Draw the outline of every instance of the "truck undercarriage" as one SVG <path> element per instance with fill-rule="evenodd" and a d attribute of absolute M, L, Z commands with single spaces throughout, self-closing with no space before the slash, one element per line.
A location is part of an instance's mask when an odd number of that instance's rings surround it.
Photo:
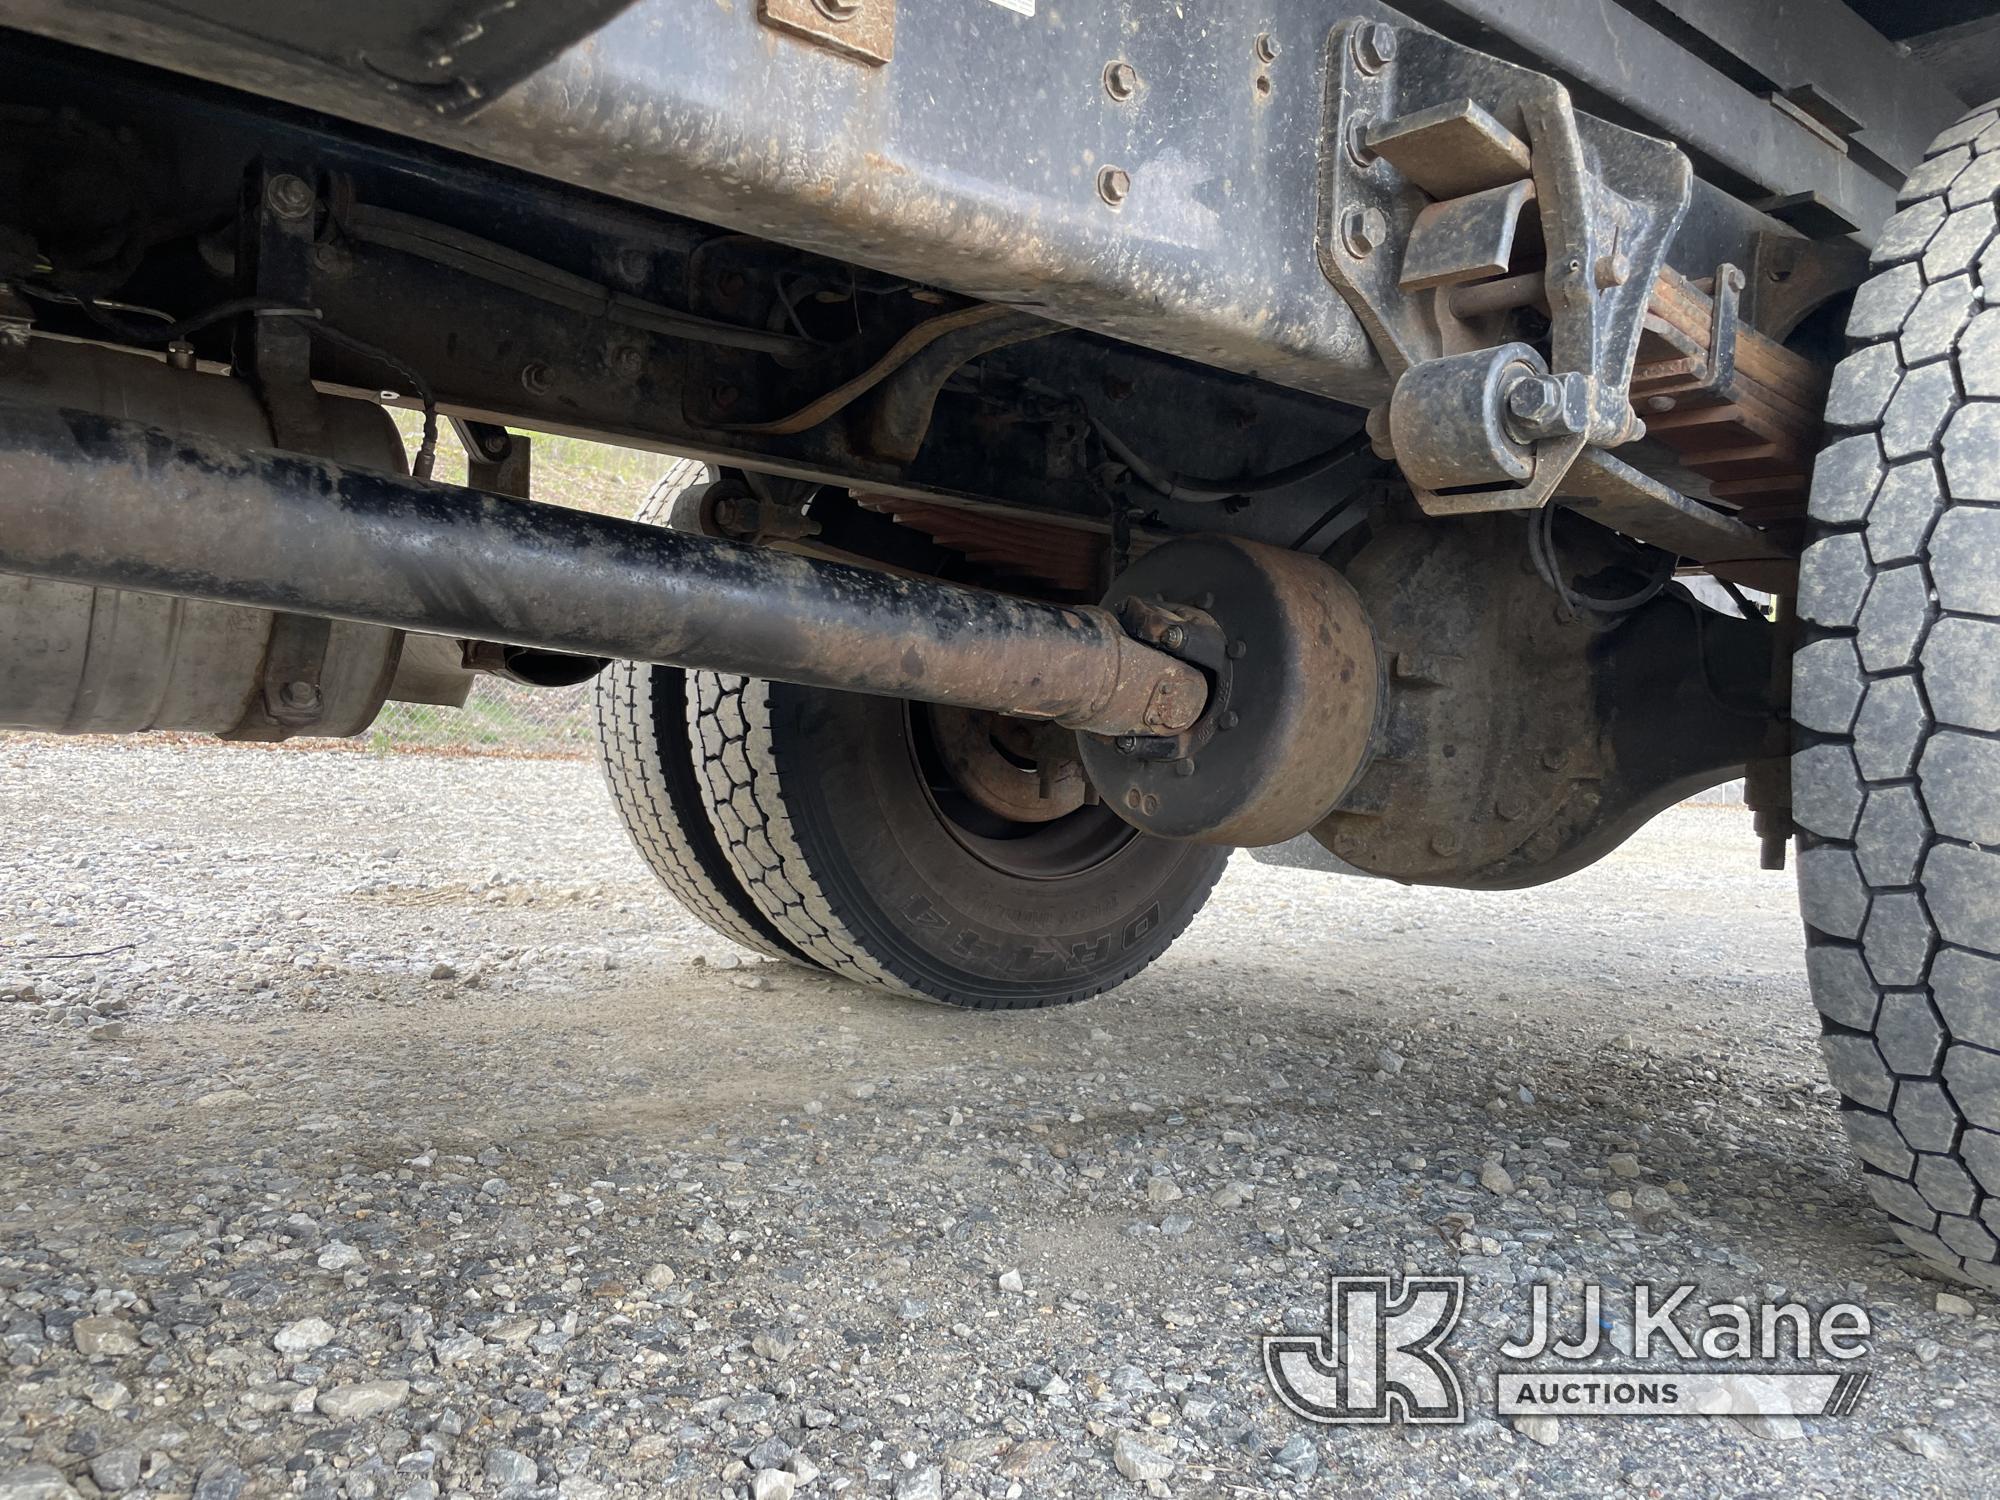
<path fill-rule="evenodd" d="M 1981 526 L 1997 124 L 1967 106 L 2000 89 L 1985 5 L 1429 0 L 1037 7 L 1036 0 L 400 5 L 0 2 L 0 724 L 68 732 L 191 729 L 253 740 L 364 729 L 387 698 L 456 703 L 478 670 L 537 683 L 599 680 L 613 797 L 662 877 L 704 918 L 752 947 L 963 1005 L 1079 999 L 1116 984 L 1192 917 L 1228 850 L 1311 837 L 1342 868 L 1411 882 L 1505 889 L 1567 875 L 1613 847 L 1659 807 L 1746 771 L 1768 863 L 1802 834 L 1808 927 L 1835 1080 L 1854 1103 L 1856 1143 L 1911 1242 L 1966 1274 L 1991 1276 L 1983 1158 L 2000 1190 L 2000 1055 L 1951 998 L 1986 983 L 1994 875 L 1952 875 L 1956 931 L 1930 906 L 1932 869 L 1981 853 L 1985 814 L 1919 810 L 1916 737 L 1999 730 L 1985 696 L 1962 712 L 1917 663 L 1919 643 L 1982 632 L 1992 600 L 1979 537 L 1947 567 L 1929 537 Z M 537 504 L 522 431 L 565 433 L 698 456 L 716 478 L 626 523 Z M 469 459 L 470 486 L 433 482 L 443 424 Z M 1900 1101 L 1943 1096 L 1952 1122 L 1904 1124 Z M 412 456 L 378 410 L 421 411 Z"/>

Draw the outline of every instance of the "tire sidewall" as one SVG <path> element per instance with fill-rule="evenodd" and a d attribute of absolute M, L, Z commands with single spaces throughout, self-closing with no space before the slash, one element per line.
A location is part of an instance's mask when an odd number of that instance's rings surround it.
<path fill-rule="evenodd" d="M 1136 836 L 1100 863 L 1076 874 L 1037 880 L 998 870 L 965 847 L 944 824 L 924 788 L 911 739 L 909 712 L 901 700 L 770 684 L 769 721 L 773 757 L 782 769 L 786 808 L 802 852 L 833 906 L 876 958 L 915 988 L 981 1006 L 1038 1005 L 1082 997 L 1117 983 L 1159 955 L 1198 910 L 1227 860 L 1227 849 Z"/>

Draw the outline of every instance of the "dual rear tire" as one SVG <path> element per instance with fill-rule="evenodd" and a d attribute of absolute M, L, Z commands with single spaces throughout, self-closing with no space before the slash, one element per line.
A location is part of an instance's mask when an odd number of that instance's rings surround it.
<path fill-rule="evenodd" d="M 598 678 L 597 721 L 602 763 L 613 798 L 638 851 L 685 908 L 724 936 L 764 955 L 805 963 L 848 978 L 966 1008 L 1020 1009 L 1079 1001 L 1123 983 L 1163 952 L 1199 910 L 1226 863 L 1227 849 L 1147 838 L 1080 792 L 1080 775 L 1061 760 L 1060 736 L 1014 734 L 1018 726 L 891 699 L 618 661 Z M 674 497 L 656 495 L 639 519 L 664 522 Z"/>

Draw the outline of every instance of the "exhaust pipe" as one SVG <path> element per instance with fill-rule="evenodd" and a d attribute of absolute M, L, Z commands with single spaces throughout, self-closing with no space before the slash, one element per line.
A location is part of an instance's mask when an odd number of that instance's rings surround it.
<path fill-rule="evenodd" d="M 1104 608 L 1058 606 L 716 540 L 567 509 L 339 465 L 295 454 L 256 451 L 73 410 L 0 401 L 0 571 L 104 587 L 195 598 L 560 652 L 714 670 L 1045 719 L 1094 734 L 1174 734 L 1196 722 L 1208 693 L 1198 669 L 1130 638 Z"/>

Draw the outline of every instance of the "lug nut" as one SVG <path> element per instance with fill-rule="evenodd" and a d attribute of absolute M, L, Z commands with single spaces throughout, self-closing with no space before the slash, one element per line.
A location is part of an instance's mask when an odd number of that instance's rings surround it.
<path fill-rule="evenodd" d="M 1106 166 L 1099 171 L 1097 178 L 1097 190 L 1104 203 L 1114 207 L 1121 206 L 1129 195 L 1131 187 L 1131 176 L 1125 169 L 1114 166 Z"/>
<path fill-rule="evenodd" d="M 1355 208 L 1347 209 L 1342 221 L 1342 242 L 1349 255 L 1356 259 L 1365 259 L 1384 243 L 1388 236 L 1389 228 L 1386 216 L 1379 208 Z"/>
<path fill-rule="evenodd" d="M 1129 100 L 1135 95 L 1139 84 L 1139 76 L 1136 70 L 1130 63 L 1123 61 L 1113 61 L 1104 68 L 1103 85 L 1106 92 L 1112 99 L 1121 102 Z"/>
<path fill-rule="evenodd" d="M 1352 53 L 1359 70 L 1370 75 L 1377 74 L 1393 62 L 1397 53 L 1397 38 L 1394 28 L 1384 23 L 1366 23 L 1356 28 L 1352 38 Z"/>

